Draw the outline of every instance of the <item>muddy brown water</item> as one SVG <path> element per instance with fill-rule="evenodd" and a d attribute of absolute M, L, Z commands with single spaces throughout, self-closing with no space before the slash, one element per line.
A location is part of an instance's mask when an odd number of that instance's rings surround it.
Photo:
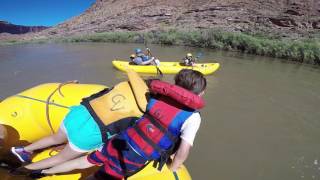
<path fill-rule="evenodd" d="M 201 62 L 220 62 L 221 68 L 213 75 L 207 76 L 208 86 L 205 96 L 207 106 L 202 111 L 202 123 L 186 165 L 194 180 L 210 179 L 215 180 L 259 179 L 263 180 L 304 179 L 320 179 L 320 80 L 320 69 L 311 65 L 305 65 L 292 63 L 270 58 L 204 49 L 171 46 L 167 47 L 152 45 L 150 50 L 161 60 L 171 61 L 182 58 L 189 51 L 195 54 L 202 52 Z M 140 44 L 82 43 L 80 44 L 43 44 L 0 47 L 0 100 L 36 85 L 48 82 L 62 82 L 76 79 L 83 83 L 97 83 L 111 86 L 127 78 L 125 75 L 112 67 L 111 61 L 116 58 L 126 59 L 136 47 L 144 48 Z M 7 179 L 15 179 L 7 176 L 6 171 L 1 170 L 0 177 Z M 165 80 L 172 80 L 173 75 L 166 75 Z"/>

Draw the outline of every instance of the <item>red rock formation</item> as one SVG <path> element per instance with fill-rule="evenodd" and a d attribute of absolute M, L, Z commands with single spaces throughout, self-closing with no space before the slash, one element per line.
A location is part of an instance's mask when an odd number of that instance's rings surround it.
<path fill-rule="evenodd" d="M 276 33 L 286 36 L 306 36 L 311 33 L 315 33 L 319 32 L 320 12 L 320 0 L 175 0 L 98 0 L 92 6 L 82 14 L 52 28 L 47 29 L 38 33 L 28 35 L 29 37 L 41 37 L 77 35 L 109 31 L 145 31 L 174 28 L 181 29 L 195 29 L 218 28 L 227 31 L 255 32 Z"/>
<path fill-rule="evenodd" d="M 9 23 L 5 21 L 0 21 L 0 33 L 18 34 L 24 34 L 30 32 L 39 32 L 43 30 L 48 28 L 49 27 L 41 26 L 26 26 L 16 25 Z"/>

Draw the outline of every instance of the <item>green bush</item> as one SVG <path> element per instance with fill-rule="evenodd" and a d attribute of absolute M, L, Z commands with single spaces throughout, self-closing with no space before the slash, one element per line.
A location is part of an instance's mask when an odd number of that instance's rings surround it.
<path fill-rule="evenodd" d="M 278 36 L 258 34 L 254 34 L 234 33 L 211 29 L 207 30 L 190 31 L 186 31 L 174 29 L 162 30 L 146 32 L 106 32 L 87 35 L 69 37 L 65 38 L 60 38 L 48 39 L 47 41 L 62 42 L 100 42 L 143 43 L 147 44 L 151 43 L 169 45 L 179 45 L 200 47 L 227 50 L 234 50 L 246 53 L 279 58 L 289 59 L 294 61 L 317 64 L 320 64 L 320 41 L 319 37 L 315 36 L 312 38 L 296 40 L 282 39 Z M 1 42 L 0 44 L 5 45 L 9 44 L 24 43 L 23 41 L 10 41 L 8 42 Z M 45 40 L 32 41 L 38 43 L 47 42 Z"/>

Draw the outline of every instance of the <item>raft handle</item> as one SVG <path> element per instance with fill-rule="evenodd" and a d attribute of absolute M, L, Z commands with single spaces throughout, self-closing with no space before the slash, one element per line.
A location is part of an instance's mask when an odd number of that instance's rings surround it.
<path fill-rule="evenodd" d="M 15 111 L 11 113 L 12 118 L 13 117 L 17 117 L 18 113 Z"/>

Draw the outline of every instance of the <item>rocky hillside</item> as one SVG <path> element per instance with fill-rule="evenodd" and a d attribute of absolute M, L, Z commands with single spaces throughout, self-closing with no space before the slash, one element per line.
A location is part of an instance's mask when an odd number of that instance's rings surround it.
<path fill-rule="evenodd" d="M 184 29 L 197 29 L 216 28 L 228 31 L 275 33 L 285 36 L 301 37 L 320 32 L 320 0 L 178 0 L 174 1 L 170 0 L 97 0 L 87 11 L 82 14 L 54 27 L 41 32 L 28 35 L 29 37 L 33 37 L 67 36 L 109 31 L 139 31 L 162 30 L 171 28 Z"/>
<path fill-rule="evenodd" d="M 18 34 L 24 34 L 30 32 L 39 32 L 43 30 L 48 28 L 49 27 L 41 26 L 29 26 L 15 25 L 5 21 L 0 21 L 0 33 Z"/>

